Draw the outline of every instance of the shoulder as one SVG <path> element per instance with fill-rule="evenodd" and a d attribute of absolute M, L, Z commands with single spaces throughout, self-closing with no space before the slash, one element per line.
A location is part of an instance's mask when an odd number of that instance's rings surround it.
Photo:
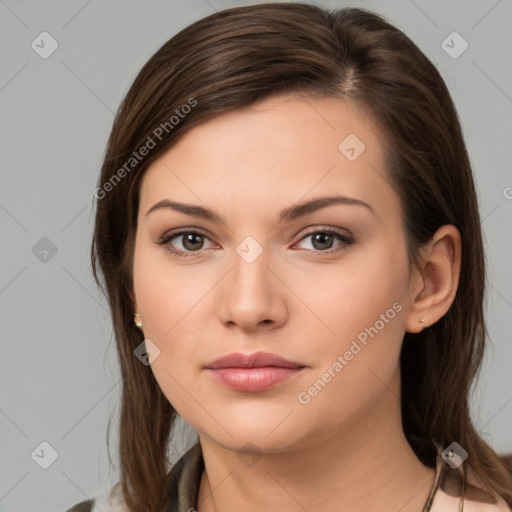
<path fill-rule="evenodd" d="M 95 500 L 93 499 L 89 499 L 76 504 L 67 510 L 66 512 L 92 512 L 94 506 Z"/>
<path fill-rule="evenodd" d="M 463 512 L 510 512 L 510 509 L 502 498 L 497 498 L 497 503 L 487 503 L 479 501 L 464 499 L 463 503 L 463 507 L 459 509 L 461 498 L 457 496 L 452 496 L 440 489 L 439 489 L 435 497 L 431 512 L 458 512 L 459 510 L 463 510 Z"/>
<path fill-rule="evenodd" d="M 167 482 L 167 492 L 174 504 L 172 510 L 188 511 L 195 508 L 200 481 L 202 472 L 204 468 L 204 462 L 200 444 L 197 443 L 184 454 L 179 459 L 173 466 L 168 475 Z M 113 486 L 100 492 L 96 498 L 91 498 L 76 504 L 65 512 L 131 512 L 127 506 L 122 496 L 120 483 L 119 482 Z"/>
<path fill-rule="evenodd" d="M 97 497 L 85 500 L 76 504 L 65 512 L 95 512 L 99 511 L 104 512 L 130 512 L 121 496 L 118 486 L 116 486 L 106 489 L 99 493 Z"/>
<path fill-rule="evenodd" d="M 433 494 L 433 502 L 427 503 L 425 508 L 425 512 L 512 512 L 512 510 L 502 497 L 498 495 L 492 490 L 486 487 L 481 479 L 469 465 L 465 465 L 467 481 L 464 484 L 464 472 L 459 468 L 452 468 L 449 464 L 445 463 L 443 457 L 438 457 L 437 464 L 436 479 L 434 483 Z"/>

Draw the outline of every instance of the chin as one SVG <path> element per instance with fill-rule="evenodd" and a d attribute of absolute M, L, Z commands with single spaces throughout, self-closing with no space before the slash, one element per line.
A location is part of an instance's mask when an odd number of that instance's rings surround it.
<path fill-rule="evenodd" d="M 250 415 L 238 416 L 233 419 L 224 416 L 225 420 L 220 427 L 214 420 L 205 425 L 203 416 L 198 424 L 192 424 L 200 436 L 208 439 L 228 450 L 235 451 L 258 451 L 264 453 L 278 453 L 288 451 L 304 445 L 306 438 L 314 436 L 312 431 L 309 437 L 307 432 L 297 428 L 297 420 L 291 421 L 292 414 L 283 422 L 290 410 L 277 417 L 262 419 L 261 415 Z"/>

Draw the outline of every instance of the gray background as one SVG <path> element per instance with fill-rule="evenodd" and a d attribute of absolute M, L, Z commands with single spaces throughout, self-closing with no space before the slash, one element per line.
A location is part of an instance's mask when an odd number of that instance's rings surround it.
<path fill-rule="evenodd" d="M 169 38 L 188 24 L 217 10 L 255 2 L 218 0 L 168 1 L 30 1 L 0 0 L 0 48 L 1 160 L 0 217 L 1 226 L 0 309 L 2 343 L 0 413 L 0 511 L 64 511 L 70 505 L 97 494 L 117 480 L 117 418 L 120 387 L 119 374 L 106 306 L 93 282 L 89 266 L 89 250 L 92 227 L 92 196 L 114 113 L 142 64 Z M 393 1 L 316 2 L 328 6 L 363 6 L 377 11 L 407 33 L 437 66 L 446 81 L 458 109 L 476 177 L 488 254 L 489 294 L 487 317 L 492 343 L 474 400 L 473 417 L 484 438 L 499 451 L 512 451 L 512 393 L 511 378 L 512 282 L 510 268 L 511 240 L 509 223 L 512 213 L 512 136 L 512 64 L 510 56 L 512 45 L 512 1 Z M 30 46 L 43 30 L 49 32 L 59 45 L 53 54 L 44 60 Z M 470 44 L 459 58 L 450 57 L 440 44 L 455 30 Z M 59 456 L 46 470 L 39 465 L 51 452 L 39 445 L 46 440 Z M 106 437 L 109 415 L 112 419 L 111 452 L 115 468 L 109 466 Z M 177 456 L 183 449 L 183 443 L 177 446 Z"/>

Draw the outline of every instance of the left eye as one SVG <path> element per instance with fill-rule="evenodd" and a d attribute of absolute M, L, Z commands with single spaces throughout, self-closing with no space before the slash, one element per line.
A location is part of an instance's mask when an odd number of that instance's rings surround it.
<path fill-rule="evenodd" d="M 342 245 L 348 245 L 352 243 L 352 240 L 346 236 L 334 231 L 315 231 L 308 234 L 304 236 L 301 240 L 301 242 L 307 239 L 311 239 L 311 244 L 314 250 L 318 252 L 334 252 L 332 251 L 326 251 L 326 249 L 331 249 L 333 244 L 335 240 L 342 242 Z"/>

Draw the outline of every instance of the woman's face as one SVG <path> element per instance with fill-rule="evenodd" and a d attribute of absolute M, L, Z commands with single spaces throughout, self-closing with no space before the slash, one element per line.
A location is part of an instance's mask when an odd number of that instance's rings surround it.
<path fill-rule="evenodd" d="M 137 311 L 141 314 L 144 336 L 161 350 L 150 366 L 162 391 L 180 415 L 201 434 L 234 451 L 249 442 L 263 452 L 284 451 L 344 435 L 355 436 L 363 424 L 379 429 L 384 419 L 399 414 L 399 353 L 414 289 L 409 276 L 405 236 L 399 198 L 390 185 L 384 166 L 383 143 L 369 118 L 338 99 L 304 100 L 288 95 L 268 99 L 251 108 L 225 114 L 191 130 L 148 169 L 142 182 L 134 258 L 134 292 Z M 290 361 L 284 366 L 272 358 L 213 364 L 218 359 L 234 353 L 247 356 L 264 352 Z M 322 204 L 316 200 L 345 197 Z M 185 204 L 178 212 L 170 203 Z"/>

